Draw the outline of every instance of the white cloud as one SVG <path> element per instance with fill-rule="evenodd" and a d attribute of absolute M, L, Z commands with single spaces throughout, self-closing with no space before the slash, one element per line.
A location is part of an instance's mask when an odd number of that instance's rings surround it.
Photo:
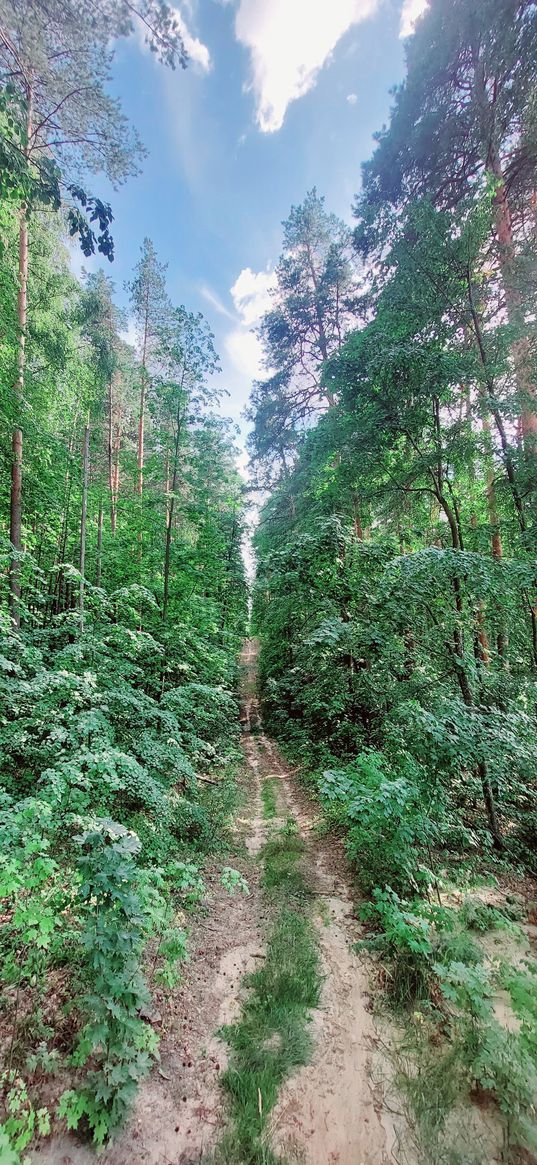
<path fill-rule="evenodd" d="M 355 93 L 351 93 L 347 95 L 346 100 L 349 105 L 354 106 L 357 102 L 358 98 L 356 94 Z"/>
<path fill-rule="evenodd" d="M 236 38 L 250 51 L 251 69 L 250 87 L 255 94 L 257 123 L 262 132 L 274 132 L 281 127 L 289 104 L 306 93 L 314 86 L 318 73 L 328 60 L 338 42 L 351 26 L 366 19 L 379 7 L 379 0 L 278 0 L 240 0 L 235 20 Z"/>
<path fill-rule="evenodd" d="M 83 255 L 78 242 L 72 241 L 68 241 L 67 255 L 71 271 L 74 276 L 79 282 L 83 282 L 84 277 L 92 263 L 93 257 L 87 257 Z"/>
<path fill-rule="evenodd" d="M 129 316 L 127 322 L 126 328 L 121 331 L 120 334 L 122 340 L 133 348 L 137 348 L 138 337 L 138 333 L 135 321 L 133 317 Z"/>
<path fill-rule="evenodd" d="M 230 290 L 236 314 L 237 324 L 227 335 L 225 339 L 226 351 L 236 370 L 250 382 L 263 374 L 262 360 L 263 356 L 260 340 L 252 329 L 258 324 L 262 316 L 271 306 L 271 290 L 276 284 L 276 274 L 268 269 L 257 272 L 248 267 L 242 269 Z"/>
<path fill-rule="evenodd" d="M 206 284 L 201 284 L 199 287 L 199 292 L 203 297 L 217 313 L 228 318 L 229 319 L 234 320 L 235 318 L 232 312 L 227 308 L 218 295 L 211 287 Z"/>
<path fill-rule="evenodd" d="M 262 351 L 261 344 L 257 336 L 243 327 L 238 327 L 229 332 L 225 339 L 225 345 L 226 351 L 236 370 L 250 382 L 260 377 L 262 373 Z"/>
<path fill-rule="evenodd" d="M 240 273 L 230 290 L 235 308 L 245 326 L 250 328 L 259 322 L 260 318 L 271 306 L 271 290 L 276 284 L 276 274 L 268 269 L 258 272 L 252 271 L 250 267 L 245 267 Z"/>
<path fill-rule="evenodd" d="M 428 6 L 427 0 L 404 0 L 401 13 L 399 35 L 401 39 L 409 36 L 413 33 L 415 24 L 418 19 Z"/>
<path fill-rule="evenodd" d="M 177 22 L 180 33 L 191 62 L 203 72 L 208 72 L 211 67 L 211 61 L 209 49 L 199 38 L 192 34 L 179 8 L 173 8 L 172 12 Z M 140 17 L 134 17 L 134 24 L 135 34 L 141 46 L 147 48 L 146 40 L 147 30 Z M 191 7 L 186 0 L 186 6 L 192 16 Z"/>
<path fill-rule="evenodd" d="M 211 60 L 209 50 L 205 44 L 198 38 L 191 33 L 181 13 L 176 8 L 175 15 L 179 24 L 181 34 L 185 47 L 190 59 L 194 64 L 199 66 L 202 71 L 207 72 L 211 69 Z"/>

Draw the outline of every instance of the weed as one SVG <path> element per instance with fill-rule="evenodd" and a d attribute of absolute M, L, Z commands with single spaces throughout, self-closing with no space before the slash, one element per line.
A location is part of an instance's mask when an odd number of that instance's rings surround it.
<path fill-rule="evenodd" d="M 244 877 L 235 869 L 231 867 L 224 867 L 221 876 L 221 883 L 232 897 L 237 892 L 249 895 L 249 889 L 248 884 Z"/>
<path fill-rule="evenodd" d="M 0 1160 L 9 1162 L 11 1153 L 13 1165 L 19 1161 L 19 1153 L 25 1149 L 35 1135 L 46 1136 L 50 1133 L 50 1115 L 46 1107 L 35 1109 L 28 1094 L 26 1081 L 13 1070 L 5 1070 L 0 1077 L 0 1094 L 4 1111 L 4 1118 L 0 1128 L 0 1150 L 6 1150 L 6 1157 L 0 1154 Z"/>
<path fill-rule="evenodd" d="M 461 922 L 468 930 L 483 933 L 496 928 L 510 927 L 511 923 L 504 913 L 492 905 L 467 895 L 462 902 L 459 913 Z"/>
<path fill-rule="evenodd" d="M 357 949 L 377 950 L 387 959 L 389 991 L 396 1003 L 406 1006 L 416 999 L 428 997 L 432 970 L 431 960 L 433 951 L 430 922 L 425 917 L 399 898 L 389 886 L 385 891 L 376 890 L 373 896 L 374 902 L 362 908 L 362 917 L 381 928 L 381 932 L 357 944 Z"/>
<path fill-rule="evenodd" d="M 98 818 L 93 826 L 78 838 L 82 853 L 79 863 L 83 879 L 80 889 L 85 926 L 81 936 L 84 950 L 90 990 L 82 1002 L 88 1018 L 79 1038 L 74 1060 L 76 1066 L 92 1065 L 81 1088 L 65 1092 L 60 1100 L 59 1115 L 65 1118 L 69 1128 L 77 1128 L 83 1117 L 89 1123 L 96 1145 L 101 1145 L 123 1118 L 135 1095 L 138 1082 L 148 1073 L 158 1048 L 158 1038 L 149 1026 L 138 1017 L 138 1012 L 149 1004 L 149 992 L 139 964 L 145 936 L 149 930 L 150 916 L 140 891 L 140 878 L 134 861 L 140 847 L 138 839 L 116 823 Z M 168 932 L 173 960 L 184 955 L 184 942 L 178 944 Z"/>

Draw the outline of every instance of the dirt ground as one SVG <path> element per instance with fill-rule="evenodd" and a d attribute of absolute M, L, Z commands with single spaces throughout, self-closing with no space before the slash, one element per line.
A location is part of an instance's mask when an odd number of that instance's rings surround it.
<path fill-rule="evenodd" d="M 371 1061 L 376 1039 L 366 971 L 352 948 L 360 929 L 353 915 L 352 879 L 338 841 L 315 833 L 315 810 L 271 740 L 262 733 L 255 691 L 257 645 L 250 640 L 243 651 L 244 682 L 242 708 L 245 802 L 235 825 L 249 856 L 233 862 L 248 881 L 250 893 L 231 896 L 221 887 L 218 865 L 206 872 L 209 914 L 195 918 L 191 933 L 190 956 L 183 983 L 170 998 L 155 1001 L 154 1024 L 161 1037 L 161 1062 L 142 1086 L 130 1120 L 115 1141 L 98 1156 L 103 1165 L 200 1165 L 220 1137 L 226 1120 L 225 1100 L 219 1086 L 219 1075 L 226 1062 L 226 1048 L 216 1032 L 239 1013 L 244 976 L 262 960 L 267 907 L 260 891 L 256 856 L 272 826 L 262 817 L 261 782 L 271 777 L 277 792 L 278 817 L 294 816 L 306 845 L 304 865 L 306 879 L 313 892 L 324 980 L 320 1007 L 312 1017 L 315 1049 L 311 1062 L 286 1083 L 272 1117 L 270 1131 L 273 1145 L 291 1165 L 385 1165 L 394 1160 L 394 1136 L 380 1096 L 371 1083 Z M 88 1165 L 96 1160 L 93 1150 L 68 1134 L 42 1142 L 31 1154 L 32 1165 Z"/>

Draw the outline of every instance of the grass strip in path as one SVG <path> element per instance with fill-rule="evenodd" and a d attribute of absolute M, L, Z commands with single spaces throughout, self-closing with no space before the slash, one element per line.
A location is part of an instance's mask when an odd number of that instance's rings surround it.
<path fill-rule="evenodd" d="M 266 1128 L 269 1115 L 277 1100 L 280 1087 L 293 1070 L 307 1062 L 311 1049 L 311 1039 L 308 1028 L 311 1011 L 318 1006 L 321 986 L 320 962 L 314 926 L 311 916 L 311 897 L 301 867 L 304 846 L 293 819 L 289 820 L 266 844 L 259 855 L 264 865 L 262 884 L 274 908 L 263 966 L 246 980 L 249 992 L 238 1020 L 224 1029 L 223 1034 L 231 1049 L 229 1066 L 221 1079 L 231 1102 L 231 1125 L 219 1148 L 217 1160 L 228 1165 L 273 1165 L 277 1160 L 267 1141 Z"/>
<path fill-rule="evenodd" d="M 270 819 L 277 816 L 277 806 L 276 783 L 273 778 L 266 778 L 263 782 L 261 790 L 261 795 L 263 806 L 263 814 L 266 819 Z"/>

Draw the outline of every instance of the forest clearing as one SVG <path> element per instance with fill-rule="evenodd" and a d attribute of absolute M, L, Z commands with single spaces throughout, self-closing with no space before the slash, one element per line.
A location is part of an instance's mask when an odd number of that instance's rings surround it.
<path fill-rule="evenodd" d="M 0 1 L 0 1165 L 535 1165 L 537 1150 L 537 8 L 533 0 L 191 0 Z"/>

